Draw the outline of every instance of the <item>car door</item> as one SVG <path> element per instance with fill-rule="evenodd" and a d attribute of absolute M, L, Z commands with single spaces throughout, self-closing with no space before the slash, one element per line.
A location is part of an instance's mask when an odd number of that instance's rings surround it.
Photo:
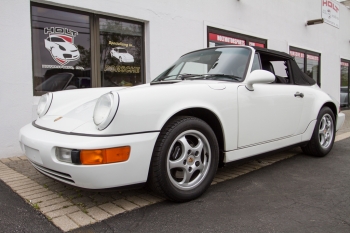
<path fill-rule="evenodd" d="M 238 111 L 239 123 L 238 148 L 243 148 L 280 140 L 295 135 L 299 127 L 300 118 L 303 107 L 303 98 L 299 95 L 300 91 L 297 85 L 271 84 L 254 84 L 254 91 L 250 91 L 244 86 L 238 86 Z"/>

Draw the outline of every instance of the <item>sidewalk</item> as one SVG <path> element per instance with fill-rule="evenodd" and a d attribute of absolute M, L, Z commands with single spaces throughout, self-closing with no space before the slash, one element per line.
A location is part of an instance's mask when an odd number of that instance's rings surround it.
<path fill-rule="evenodd" d="M 0 179 L 4 181 L 7 185 L 27 202 L 30 210 L 30 205 L 35 209 L 37 214 L 42 213 L 52 223 L 63 231 L 67 231 L 98 222 L 119 214 L 163 201 L 164 200 L 155 194 L 145 189 L 133 190 L 121 192 L 97 192 L 87 191 L 56 181 L 45 176 L 35 170 L 25 156 L 0 159 Z M 228 166 L 219 170 L 212 184 L 213 185 L 224 181 L 233 179 L 240 176 L 270 165 L 274 163 L 294 156 L 302 152 L 298 147 L 289 150 L 273 153 L 267 156 L 259 157 L 255 157 L 242 163 Z M 350 110 L 344 111 L 346 115 L 346 121 L 341 130 L 337 134 L 336 141 L 350 137 Z M 7 207 L 2 205 L 0 200 L 1 210 Z M 3 221 L 0 213 L 0 223 Z"/>

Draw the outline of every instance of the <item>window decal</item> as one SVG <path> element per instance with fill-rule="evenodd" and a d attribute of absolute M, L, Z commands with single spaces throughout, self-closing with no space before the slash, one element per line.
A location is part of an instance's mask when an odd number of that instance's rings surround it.
<path fill-rule="evenodd" d="M 44 34 L 48 34 L 48 36 L 45 40 L 45 47 L 50 53 L 52 57 L 56 62 L 62 66 L 66 65 L 68 62 L 77 60 L 81 57 L 78 49 L 74 42 L 74 37 L 78 35 L 78 32 L 67 28 L 55 27 L 50 28 L 46 27 L 44 30 Z M 66 34 L 60 34 L 64 32 Z"/>
<path fill-rule="evenodd" d="M 240 39 L 224 36 L 212 33 L 209 33 L 209 40 L 212 41 L 222 42 L 231 44 L 240 45 L 245 45 L 245 41 Z"/>

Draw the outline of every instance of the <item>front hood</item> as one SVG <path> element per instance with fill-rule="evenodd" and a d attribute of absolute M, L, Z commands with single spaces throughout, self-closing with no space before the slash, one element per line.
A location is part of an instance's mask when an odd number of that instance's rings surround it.
<path fill-rule="evenodd" d="M 52 115 L 46 115 L 41 118 L 37 119 L 35 123 L 40 126 L 46 128 L 59 131 L 68 132 L 72 132 L 76 128 L 87 122 L 92 121 L 93 113 L 97 98 L 96 99 L 89 101 L 70 111 L 64 114 Z"/>
<path fill-rule="evenodd" d="M 77 50 L 77 49 L 73 44 L 66 42 L 53 42 L 63 47 L 67 50 L 69 51 L 73 50 Z"/>
<path fill-rule="evenodd" d="M 123 89 L 126 87 L 115 87 L 113 88 L 93 88 L 89 89 L 69 90 L 62 91 L 53 93 L 53 99 L 49 110 L 46 115 L 36 120 L 35 124 L 41 127 L 48 128 L 48 129 L 66 132 L 72 132 L 76 128 L 88 122 L 93 121 L 93 113 L 96 102 L 98 98 L 102 95 L 111 91 L 118 91 Z"/>
<path fill-rule="evenodd" d="M 111 91 L 119 93 L 120 99 L 120 110 L 118 110 L 117 117 L 131 117 L 129 116 L 123 116 L 125 107 L 136 109 L 140 109 L 144 103 L 145 99 L 152 97 L 151 102 L 164 99 L 164 95 L 172 93 L 181 93 L 189 98 L 202 98 L 202 94 L 206 95 L 205 99 L 210 96 L 210 90 L 217 92 L 225 90 L 227 85 L 240 85 L 240 83 L 225 82 L 221 81 L 195 80 L 186 80 L 175 83 L 154 85 L 147 84 L 131 87 L 97 88 L 62 91 L 53 93 L 53 100 L 50 109 L 46 115 L 36 120 L 34 124 L 48 129 L 70 133 L 107 134 L 117 134 L 120 132 L 110 132 L 109 127 L 101 132 L 97 130 L 93 122 L 93 112 L 97 99 L 102 95 Z M 176 98 L 167 100 L 170 102 L 177 102 Z M 141 112 L 137 114 L 146 114 Z M 200 91 L 197 96 L 198 89 Z"/>
<path fill-rule="evenodd" d="M 129 59 L 133 58 L 133 56 L 127 53 L 125 53 L 120 55 L 124 58 Z"/>

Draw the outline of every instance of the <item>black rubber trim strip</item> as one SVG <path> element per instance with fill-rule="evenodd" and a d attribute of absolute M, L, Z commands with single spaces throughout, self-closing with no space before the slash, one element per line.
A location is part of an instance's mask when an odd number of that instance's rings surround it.
<path fill-rule="evenodd" d="M 96 134 L 86 134 L 70 132 L 67 132 L 56 130 L 51 129 L 40 126 L 35 123 L 33 120 L 32 125 L 35 127 L 39 129 L 40 129 L 56 133 L 69 135 L 80 136 L 98 137 L 108 137 L 119 136 L 123 136 L 139 134 L 151 133 L 160 132 L 160 130 L 149 131 L 137 132 L 121 134 L 106 134 L 102 135 Z"/>
<path fill-rule="evenodd" d="M 36 170 L 47 177 L 60 181 L 60 179 L 70 183 L 70 184 L 75 183 L 74 180 L 69 179 L 65 178 L 55 175 L 52 174 L 48 172 L 45 172 L 39 169 L 34 166 L 33 166 Z"/>
<path fill-rule="evenodd" d="M 40 168 L 44 170 L 46 169 L 46 170 L 59 174 L 63 176 L 72 178 L 71 175 L 70 175 L 66 173 L 64 173 L 54 170 L 48 168 L 40 165 L 32 161 L 29 161 L 34 164 Z"/>

